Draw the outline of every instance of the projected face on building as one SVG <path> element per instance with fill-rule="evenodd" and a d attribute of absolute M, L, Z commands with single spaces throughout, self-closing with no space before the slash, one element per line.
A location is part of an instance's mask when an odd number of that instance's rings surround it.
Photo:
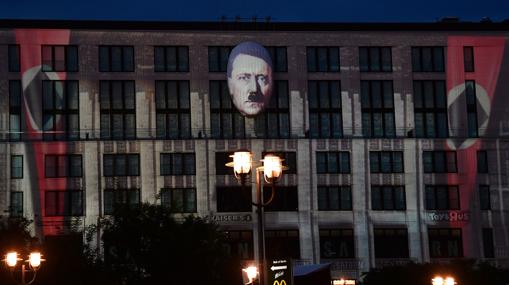
<path fill-rule="evenodd" d="M 269 102 L 272 91 L 273 80 L 272 75 L 272 63 L 270 55 L 264 47 L 257 43 L 253 42 L 243 42 L 235 47 L 231 52 L 229 57 L 227 69 L 229 90 L 233 103 L 243 116 L 254 116 L 260 113 Z"/>

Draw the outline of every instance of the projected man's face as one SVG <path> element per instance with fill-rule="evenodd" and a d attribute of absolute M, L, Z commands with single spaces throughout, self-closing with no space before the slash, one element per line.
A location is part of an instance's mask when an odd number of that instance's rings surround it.
<path fill-rule="evenodd" d="M 245 116 L 252 116 L 256 115 L 262 111 L 269 100 L 271 95 L 272 79 L 272 68 L 266 61 L 261 58 L 241 53 L 233 60 L 231 74 L 228 80 L 229 91 L 233 102 L 237 109 Z"/>

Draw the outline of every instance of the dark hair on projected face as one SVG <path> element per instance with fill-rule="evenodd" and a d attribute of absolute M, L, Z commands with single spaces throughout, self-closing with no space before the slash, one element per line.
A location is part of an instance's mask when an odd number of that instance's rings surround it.
<path fill-rule="evenodd" d="M 270 55 L 265 48 L 261 45 L 255 42 L 242 42 L 233 48 L 229 56 L 227 67 L 227 76 L 231 78 L 232 66 L 233 68 L 233 63 L 237 56 L 241 54 L 248 55 L 259 58 L 263 60 L 272 68 L 272 60 Z"/>

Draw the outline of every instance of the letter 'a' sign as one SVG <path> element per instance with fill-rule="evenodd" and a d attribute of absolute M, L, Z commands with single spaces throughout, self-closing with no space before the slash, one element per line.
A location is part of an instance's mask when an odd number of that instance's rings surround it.
<path fill-rule="evenodd" d="M 290 259 L 277 259 L 268 261 L 266 271 L 267 281 L 268 281 L 267 285 L 293 285 L 293 271 L 292 264 Z"/>

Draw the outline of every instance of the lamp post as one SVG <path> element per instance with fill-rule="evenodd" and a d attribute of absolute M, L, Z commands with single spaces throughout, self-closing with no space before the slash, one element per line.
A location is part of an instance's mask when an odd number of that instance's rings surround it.
<path fill-rule="evenodd" d="M 259 249 L 258 262 L 260 285 L 265 285 L 265 269 L 266 265 L 265 258 L 264 220 L 264 207 L 270 204 L 274 198 L 275 194 L 275 183 L 282 177 L 282 171 L 288 169 L 282 165 L 282 160 L 280 157 L 269 154 L 263 158 L 263 166 L 259 166 L 255 168 L 256 174 L 256 202 L 252 203 L 257 209 L 258 229 L 258 251 Z M 235 176 L 241 183 L 244 187 L 251 171 L 252 165 L 252 155 L 248 150 L 236 151 L 232 156 L 233 161 L 226 164 L 226 166 L 233 167 Z M 263 193 L 261 185 L 261 173 L 263 172 L 265 182 L 271 185 L 271 195 L 269 201 L 264 201 L 263 197 Z"/>
<path fill-rule="evenodd" d="M 457 283 L 453 277 L 448 276 L 444 278 L 441 276 L 436 276 L 430 281 L 432 281 L 432 285 L 456 285 Z"/>
<path fill-rule="evenodd" d="M 14 276 L 14 272 L 19 261 L 21 261 L 21 271 L 20 269 L 21 274 L 20 285 L 27 285 L 32 283 L 35 281 L 37 270 L 41 267 L 41 262 L 46 260 L 41 258 L 42 256 L 40 252 L 32 252 L 28 257 L 28 259 L 24 260 L 18 257 L 19 256 L 17 252 L 13 251 L 14 252 L 8 252 L 5 256 L 4 262 L 6 266 L 10 269 L 11 275 L 15 280 Z M 32 278 L 27 281 L 27 273 L 32 273 Z M 26 267 L 25 263 L 28 263 L 28 268 Z"/>

